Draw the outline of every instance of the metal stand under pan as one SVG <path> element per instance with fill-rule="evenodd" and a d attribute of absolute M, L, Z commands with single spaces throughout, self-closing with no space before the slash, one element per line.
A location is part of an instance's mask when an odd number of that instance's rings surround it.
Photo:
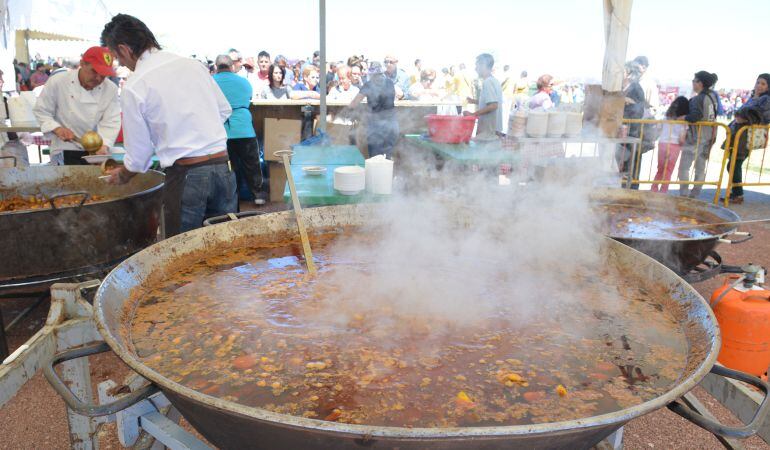
<path fill-rule="evenodd" d="M 680 275 L 685 281 L 691 284 L 705 281 L 724 273 L 743 273 L 743 270 L 741 266 L 726 265 L 722 263 L 722 257 L 717 252 L 712 250 L 704 261 L 692 270 L 686 273 Z"/>
<path fill-rule="evenodd" d="M 2 310 L 0 307 L 0 361 L 8 356 L 7 333 L 23 319 L 49 298 L 51 286 L 56 283 L 79 283 L 90 280 L 100 279 L 122 260 L 122 259 L 105 264 L 93 266 L 65 272 L 48 275 L 9 280 L 0 283 L 0 302 L 4 299 L 14 299 L 29 298 L 34 299 L 31 304 L 14 317 L 7 326 L 3 326 L 4 322 Z"/>
<path fill-rule="evenodd" d="M 116 422 L 119 440 L 124 447 L 159 450 L 164 448 L 179 449 L 210 450 L 210 447 L 178 425 L 180 414 L 157 389 L 140 376 L 133 374 L 120 385 L 110 379 L 97 385 L 99 403 L 93 403 L 93 392 L 87 356 L 110 351 L 99 334 L 93 321 L 91 305 L 86 298 L 88 291 L 99 287 L 99 279 L 77 284 L 56 284 L 51 289 L 51 306 L 45 326 L 0 364 L 0 407 L 13 398 L 22 386 L 33 377 L 41 367 L 57 393 L 63 397 L 68 405 L 67 414 L 72 449 L 99 449 L 98 431 L 102 424 Z M 56 372 L 55 365 L 60 365 L 60 371 Z"/>

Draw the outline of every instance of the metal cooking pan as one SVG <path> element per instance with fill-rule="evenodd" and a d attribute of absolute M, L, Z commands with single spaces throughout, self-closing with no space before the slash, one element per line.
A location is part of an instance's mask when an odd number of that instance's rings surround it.
<path fill-rule="evenodd" d="M 710 256 L 722 238 L 735 232 L 737 228 L 732 224 L 715 227 L 716 233 L 709 236 L 689 238 L 684 237 L 676 239 L 628 237 L 613 234 L 611 229 L 607 234 L 611 238 L 638 250 L 650 256 L 678 274 L 686 274 L 703 262 Z M 730 209 L 689 198 L 659 193 L 626 189 L 600 189 L 592 192 L 591 200 L 597 204 L 616 204 L 629 205 L 639 210 L 642 215 L 645 210 L 663 211 L 673 214 L 690 216 L 706 223 L 729 222 L 740 221 L 740 217 Z M 739 243 L 751 239 L 749 236 L 733 243 Z"/>
<path fill-rule="evenodd" d="M 100 167 L 92 166 L 40 166 L 36 167 L 0 169 L 0 199 L 20 195 L 40 195 L 53 199 L 67 197 L 79 200 L 78 206 L 4 212 L 0 213 L 0 244 L 4 257 L 0 259 L 0 287 L 21 286 L 29 283 L 45 285 L 46 280 L 56 280 L 67 274 L 80 274 L 93 267 L 110 266 L 156 241 L 162 204 L 163 173 L 153 171 L 137 175 L 129 183 L 119 186 L 110 185 L 97 178 L 101 173 Z M 91 203 L 83 203 L 92 195 L 107 196 L 108 200 Z"/>
<path fill-rule="evenodd" d="M 191 424 L 207 439 L 220 448 L 231 449 L 261 447 L 294 449 L 349 448 L 453 449 L 544 448 L 589 448 L 630 420 L 666 406 L 713 432 L 732 437 L 745 437 L 755 433 L 767 413 L 768 403 L 766 397 L 750 425 L 733 429 L 713 423 L 678 404 L 676 400 L 696 386 L 709 371 L 751 382 L 767 393 L 767 385 L 757 379 L 714 366 L 721 341 L 716 320 L 708 305 L 696 291 L 663 265 L 625 245 L 606 239 L 607 260 L 640 275 L 652 285 L 665 284 L 677 306 L 671 309 L 688 335 L 688 362 L 678 384 L 658 397 L 638 405 L 611 413 L 569 421 L 515 426 L 451 428 L 405 428 L 342 424 L 275 413 L 259 408 L 249 407 L 207 395 L 171 381 L 143 364 L 128 348 L 126 334 L 131 318 L 130 296 L 133 290 L 152 283 L 175 265 L 194 257 L 246 245 L 256 241 L 272 241 L 296 235 L 296 226 L 291 212 L 286 211 L 221 224 L 192 231 L 161 242 L 129 258 L 114 269 L 103 281 L 94 299 L 94 316 L 99 330 L 108 345 L 126 364 L 160 388 Z M 342 227 L 359 225 L 367 221 L 373 206 L 349 205 L 308 209 L 305 213 L 309 231 L 314 232 L 334 232 Z M 55 376 L 55 371 L 49 367 L 46 374 L 71 407 L 84 414 L 96 414 L 93 407 L 80 403 Z M 134 396 L 138 398 L 151 393 L 150 389 Z"/>

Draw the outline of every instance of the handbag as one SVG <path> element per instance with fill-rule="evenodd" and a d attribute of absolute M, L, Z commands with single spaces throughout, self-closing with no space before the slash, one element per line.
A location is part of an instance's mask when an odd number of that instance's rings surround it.
<path fill-rule="evenodd" d="M 763 149 L 767 146 L 768 138 L 768 129 L 766 125 L 761 128 L 750 128 L 744 132 L 749 135 L 749 141 L 748 150 L 759 150 Z"/>

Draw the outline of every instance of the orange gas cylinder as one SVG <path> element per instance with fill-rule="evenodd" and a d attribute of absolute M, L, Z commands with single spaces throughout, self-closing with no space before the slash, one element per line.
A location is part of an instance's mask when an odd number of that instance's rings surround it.
<path fill-rule="evenodd" d="M 751 282 L 745 283 L 739 275 L 732 275 L 726 279 L 724 284 L 713 293 L 710 302 L 720 327 L 722 336 L 722 344 L 718 359 L 720 363 L 730 368 L 758 376 L 765 374 L 770 366 L 770 291 L 762 289 L 753 284 L 753 276 Z"/>

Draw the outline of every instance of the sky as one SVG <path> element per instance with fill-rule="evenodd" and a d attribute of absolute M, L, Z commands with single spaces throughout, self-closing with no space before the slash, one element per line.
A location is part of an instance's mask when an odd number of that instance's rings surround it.
<path fill-rule="evenodd" d="M 472 0 L 390 0 L 383 2 L 360 0 L 327 0 L 327 52 L 329 60 L 345 60 L 354 53 L 381 60 L 385 54 L 391 53 L 399 58 L 401 68 L 410 71 L 415 57 L 437 69 L 461 62 L 472 68 L 476 54 L 488 52 L 495 56 L 498 74 L 502 72 L 502 65 L 509 64 L 515 73 L 526 69 L 532 78 L 547 72 L 563 79 L 600 80 L 604 48 L 602 0 Z M 718 74 L 720 88 L 752 88 L 757 74 L 770 71 L 770 58 L 759 56 L 770 15 L 767 0 L 635 0 L 632 12 L 627 59 L 646 54 L 650 61 L 650 74 L 664 84 L 687 86 L 695 71 L 707 70 Z M 102 0 L 112 14 L 121 12 L 133 15 L 144 21 L 167 49 L 185 55 L 206 55 L 211 59 L 233 46 L 249 57 L 262 50 L 292 58 L 305 58 L 319 47 L 319 19 L 318 2 L 313 0 L 220 0 L 216 2 L 195 0 Z"/>

